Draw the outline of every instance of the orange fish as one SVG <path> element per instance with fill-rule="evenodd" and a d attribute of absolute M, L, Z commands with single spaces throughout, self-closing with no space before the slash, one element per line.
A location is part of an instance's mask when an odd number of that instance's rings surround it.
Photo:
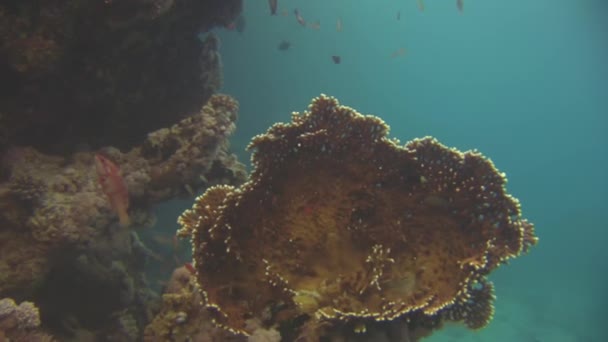
<path fill-rule="evenodd" d="M 342 21 L 341 18 L 338 18 L 336 24 L 336 30 L 337 32 L 341 32 L 343 27 Z"/>
<path fill-rule="evenodd" d="M 127 212 L 129 205 L 129 195 L 127 186 L 121 174 L 119 167 L 109 159 L 100 154 L 95 154 L 95 164 L 98 177 L 102 190 L 107 196 L 113 210 L 118 214 L 120 225 L 126 228 L 131 223 Z"/>

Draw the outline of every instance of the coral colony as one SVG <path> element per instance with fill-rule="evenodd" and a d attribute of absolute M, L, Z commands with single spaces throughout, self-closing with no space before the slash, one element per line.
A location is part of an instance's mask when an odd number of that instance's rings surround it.
<path fill-rule="evenodd" d="M 294 330 L 298 341 L 316 341 L 320 337 L 347 331 L 363 332 L 385 322 L 401 325 L 400 332 L 412 341 L 427 335 L 447 321 L 461 321 L 473 330 L 484 327 L 493 318 L 493 285 L 485 277 L 504 262 L 525 252 L 537 242 L 532 225 L 520 216 L 519 202 L 505 192 L 505 178 L 488 159 L 476 152 L 461 152 L 446 147 L 430 137 L 415 140 L 403 145 L 387 137 L 389 127 L 377 117 L 361 115 L 351 108 L 340 105 L 336 99 L 323 95 L 313 100 L 307 112 L 293 115 L 292 122 L 275 124 L 265 133 L 254 138 L 250 146 L 254 168 L 247 182 L 239 187 L 220 185 L 209 188 L 181 218 L 179 236 L 192 236 L 196 282 L 208 314 L 217 325 L 235 334 L 252 335 L 260 325 Z"/>

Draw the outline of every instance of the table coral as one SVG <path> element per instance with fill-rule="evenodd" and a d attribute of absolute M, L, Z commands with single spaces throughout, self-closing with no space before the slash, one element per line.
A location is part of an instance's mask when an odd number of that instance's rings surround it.
<path fill-rule="evenodd" d="M 274 314 L 266 320 L 267 324 L 288 322 L 304 315 L 314 320 L 353 324 L 354 328 L 364 332 L 366 322 L 387 321 L 402 317 L 408 321 L 412 339 L 418 338 L 447 320 L 463 321 L 468 327 L 476 329 L 485 326 L 492 317 L 493 286 L 485 277 L 502 263 L 525 252 L 537 242 L 532 224 L 521 217 L 519 202 L 505 191 L 506 176 L 497 170 L 492 162 L 476 151 L 463 152 L 446 147 L 430 136 L 403 144 L 388 138 L 389 127 L 379 118 L 360 114 L 331 97 L 323 95 L 313 100 L 306 112 L 293 114 L 291 123 L 277 123 L 264 134 L 255 137 L 251 143 L 253 170 L 248 181 L 240 187 L 222 185 L 209 188 L 180 219 L 182 237 L 191 235 L 197 280 L 207 309 L 218 325 L 238 334 L 252 334 L 246 324 L 247 319 L 264 316 L 270 306 Z"/>

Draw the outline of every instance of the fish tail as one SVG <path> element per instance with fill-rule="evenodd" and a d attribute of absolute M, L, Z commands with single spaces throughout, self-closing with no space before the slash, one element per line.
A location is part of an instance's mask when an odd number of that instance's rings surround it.
<path fill-rule="evenodd" d="M 120 225 L 125 228 L 129 226 L 131 222 L 130 221 L 129 214 L 128 216 L 127 210 L 120 210 L 118 211 L 119 223 Z"/>

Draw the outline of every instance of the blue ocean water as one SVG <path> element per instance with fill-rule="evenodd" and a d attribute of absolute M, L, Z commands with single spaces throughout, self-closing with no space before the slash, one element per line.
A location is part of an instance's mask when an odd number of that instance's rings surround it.
<path fill-rule="evenodd" d="M 391 135 L 405 141 L 430 134 L 445 144 L 463 150 L 476 148 L 490 158 L 508 178 L 507 190 L 521 201 L 524 216 L 535 223 L 540 242 L 530 253 L 497 270 L 490 278 L 496 283 L 496 312 L 493 322 L 482 331 L 472 332 L 460 327 L 449 327 L 431 337 L 427 341 L 544 341 L 559 342 L 608 340 L 603 318 L 608 317 L 607 213 L 608 209 L 608 152 L 608 2 L 603 0 L 503 0 L 465 1 L 464 13 L 459 13 L 454 0 L 427 0 L 424 12 L 419 11 L 414 0 L 355 1 L 351 0 L 279 0 L 279 12 L 286 10 L 288 15 L 269 16 L 267 1 L 245 1 L 244 15 L 247 23 L 244 33 L 220 29 L 225 82 L 223 92 L 236 96 L 241 105 L 237 133 L 232 142 L 233 149 L 245 162 L 250 157 L 244 150 L 250 139 L 278 121 L 290 121 L 290 112 L 304 110 L 312 98 L 322 93 L 335 96 L 344 104 L 366 114 L 377 114 L 391 126 Z M 308 22 L 320 21 L 319 30 L 298 25 L 292 13 L 296 6 Z M 292 43 L 286 52 L 276 48 L 283 39 Z M 331 55 L 340 55 L 341 64 L 333 64 Z M 342 32 L 336 32 L 336 20 L 342 20 Z M 402 56 L 390 57 L 402 47 L 405 52 Z"/>

